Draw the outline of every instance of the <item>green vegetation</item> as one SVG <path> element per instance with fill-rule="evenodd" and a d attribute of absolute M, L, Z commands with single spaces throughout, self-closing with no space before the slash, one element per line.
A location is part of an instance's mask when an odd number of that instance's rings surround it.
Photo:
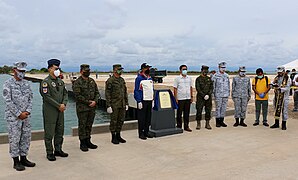
<path fill-rule="evenodd" d="M 13 67 L 4 65 L 3 67 L 0 67 L 0 74 L 9 74 L 12 70 Z"/>

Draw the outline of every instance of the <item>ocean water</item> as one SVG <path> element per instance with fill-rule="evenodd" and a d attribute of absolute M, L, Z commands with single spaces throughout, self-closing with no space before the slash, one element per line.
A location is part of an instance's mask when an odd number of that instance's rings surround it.
<path fill-rule="evenodd" d="M 39 93 L 39 83 L 32 83 L 31 81 L 31 86 L 33 93 L 33 108 L 31 113 L 31 117 L 30 121 L 31 121 L 32 130 L 42 130 L 43 128 L 42 107 L 42 99 Z M 65 134 L 70 136 L 71 132 L 71 127 L 78 126 L 78 121 L 76 113 L 75 104 L 75 100 L 71 97 L 69 97 L 69 101 L 67 105 L 67 109 L 65 112 Z M 10 78 L 12 76 L 6 75 L 0 75 L 0 85 L 1 89 L 0 104 L 0 133 L 6 133 L 7 131 L 7 123 L 4 117 L 5 106 L 4 101 L 2 94 L 3 90 L 3 84 L 6 80 Z M 110 120 L 110 118 L 108 114 L 104 111 L 100 109 L 96 109 L 96 115 L 94 120 L 94 124 L 100 124 L 111 121 Z"/>

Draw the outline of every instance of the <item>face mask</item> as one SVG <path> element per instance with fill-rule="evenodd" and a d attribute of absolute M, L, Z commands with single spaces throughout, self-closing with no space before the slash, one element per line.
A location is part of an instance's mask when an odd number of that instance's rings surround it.
<path fill-rule="evenodd" d="M 182 70 L 182 75 L 187 75 L 187 70 Z"/>
<path fill-rule="evenodd" d="M 90 76 L 90 72 L 88 70 L 87 72 L 83 72 L 82 75 L 85 77 L 89 77 Z"/>
<path fill-rule="evenodd" d="M 220 70 L 219 68 L 220 72 L 224 72 L 223 73 L 226 71 L 226 68 L 220 68 Z"/>
<path fill-rule="evenodd" d="M 60 76 L 60 70 L 58 69 L 54 71 L 54 74 L 56 77 Z"/>
<path fill-rule="evenodd" d="M 123 71 L 121 70 L 117 70 L 117 72 L 116 70 L 117 74 L 121 75 Z"/>
<path fill-rule="evenodd" d="M 147 75 L 149 75 L 150 71 L 148 68 L 144 73 Z"/>
<path fill-rule="evenodd" d="M 17 77 L 20 79 L 24 79 L 25 75 L 25 72 L 21 72 L 17 71 Z"/>
<path fill-rule="evenodd" d="M 208 73 L 208 71 L 203 70 L 202 73 L 203 75 L 207 75 Z"/>
<path fill-rule="evenodd" d="M 257 75 L 257 78 L 262 79 L 263 77 L 263 75 L 259 75 L 258 77 Z"/>
<path fill-rule="evenodd" d="M 239 75 L 243 77 L 244 76 L 247 74 L 244 72 L 239 72 Z"/>

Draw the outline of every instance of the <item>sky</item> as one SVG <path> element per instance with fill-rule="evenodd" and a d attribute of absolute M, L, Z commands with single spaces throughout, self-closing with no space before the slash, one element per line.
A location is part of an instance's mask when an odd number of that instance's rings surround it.
<path fill-rule="evenodd" d="M 0 0 L 0 66 L 10 65 L 14 62 L 22 60 L 28 62 L 28 68 L 38 68 L 47 67 L 47 60 L 53 58 L 61 59 L 61 68 L 67 71 L 74 71 L 79 70 L 79 65 L 85 63 L 90 64 L 92 70 L 110 70 L 113 64 L 120 63 L 127 70 L 134 70 L 139 68 L 144 61 L 160 69 L 177 70 L 181 64 L 187 64 L 190 70 L 200 70 L 202 64 L 215 68 L 219 62 L 223 61 L 227 62 L 227 69 L 234 69 L 240 66 L 245 66 L 249 69 L 260 67 L 267 69 L 273 69 L 280 65 L 290 62 L 298 58 L 298 25 L 297 21 L 298 13 L 297 9 L 298 5 L 298 0 L 162 0 L 25 0 Z"/>

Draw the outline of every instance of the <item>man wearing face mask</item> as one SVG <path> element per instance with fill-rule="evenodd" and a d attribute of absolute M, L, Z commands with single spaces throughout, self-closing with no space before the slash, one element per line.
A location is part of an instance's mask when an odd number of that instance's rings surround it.
<path fill-rule="evenodd" d="M 228 126 L 224 123 L 224 119 L 228 101 L 228 98 L 230 94 L 230 83 L 229 76 L 226 72 L 225 74 L 226 68 L 226 64 L 225 62 L 221 62 L 220 64 L 219 62 L 219 72 L 216 73 L 212 78 L 212 79 L 214 86 L 214 94 L 216 106 L 216 127 L 226 127 Z"/>
<path fill-rule="evenodd" d="M 49 59 L 48 62 L 48 66 L 49 76 L 44 79 L 40 84 L 40 93 L 43 99 L 43 109 L 44 131 L 44 138 L 47 156 L 48 161 L 55 161 L 56 157 L 54 156 L 66 157 L 69 155 L 62 151 L 63 138 L 64 132 L 64 112 L 66 108 L 66 105 L 68 101 L 68 94 L 63 81 L 59 78 L 60 72 L 59 65 L 60 67 L 60 60 L 56 59 Z M 54 149 L 53 146 L 53 138 L 54 140 Z"/>
<path fill-rule="evenodd" d="M 174 83 L 174 95 L 178 103 L 177 116 L 177 126 L 178 128 L 182 128 L 182 114 L 183 112 L 184 126 L 184 130 L 189 132 L 193 131 L 189 128 L 189 120 L 190 106 L 192 102 L 192 81 L 191 77 L 187 76 L 187 66 L 185 65 L 181 65 L 179 69 L 180 71 L 180 76 L 175 78 Z"/>
<path fill-rule="evenodd" d="M 143 140 L 145 140 L 148 138 L 152 138 L 152 136 L 148 134 L 149 130 L 149 127 L 151 123 L 151 118 L 153 99 L 154 94 L 152 77 L 151 79 L 150 74 L 150 68 L 153 67 L 147 64 L 148 63 L 143 63 L 141 66 L 141 70 L 136 79 L 135 78 L 135 82 L 134 97 L 137 103 L 137 107 L 138 109 L 137 113 L 138 119 L 138 128 L 139 138 Z"/>
<path fill-rule="evenodd" d="M 257 75 L 252 81 L 252 88 L 255 93 L 255 108 L 256 119 L 254 124 L 252 125 L 255 126 L 259 125 L 259 121 L 261 110 L 262 108 L 263 121 L 263 125 L 267 127 L 269 125 L 267 122 L 268 106 L 269 92 L 271 88 L 270 84 L 270 80 L 268 76 L 266 76 L 263 74 L 263 70 L 260 68 L 259 67 L 256 71 L 256 75 Z"/>
<path fill-rule="evenodd" d="M 90 66 L 87 64 L 84 64 L 80 65 L 80 72 L 81 76 L 73 83 L 73 91 L 75 96 L 76 102 L 76 109 L 78 120 L 78 125 L 80 145 L 80 149 L 85 152 L 88 151 L 88 148 L 92 149 L 96 149 L 98 145 L 96 145 L 91 142 L 91 133 L 93 122 L 94 122 L 96 105 L 99 98 L 99 93 L 97 85 L 95 81 L 90 77 Z"/>
<path fill-rule="evenodd" d="M 25 170 L 25 167 L 34 167 L 35 163 L 30 162 L 27 158 L 28 153 L 30 145 L 31 137 L 31 133 L 30 116 L 32 108 L 32 104 L 33 94 L 29 82 L 26 80 L 24 80 L 27 63 L 23 62 L 18 62 L 14 64 L 13 70 L 14 76 L 5 82 L 3 86 L 3 97 L 6 105 L 5 112 L 5 120 L 7 121 L 9 144 L 9 153 L 12 158 L 14 163 L 12 167 L 18 171 Z"/>
<path fill-rule="evenodd" d="M 197 125 L 196 129 L 199 130 L 201 129 L 202 112 L 204 107 L 205 107 L 205 119 L 206 121 L 205 128 L 211 130 L 210 121 L 211 117 L 212 103 L 213 83 L 211 79 L 208 75 L 209 67 L 204 65 L 201 68 L 201 75 L 198 77 L 197 77 L 195 85 L 196 86 L 197 94 L 197 98 L 196 105 L 197 113 L 196 115 Z"/>
<path fill-rule="evenodd" d="M 282 112 L 282 130 L 286 130 L 286 124 L 288 117 L 289 94 L 290 91 L 291 81 L 290 77 L 286 74 L 285 69 L 283 66 L 281 66 L 277 68 L 277 72 L 278 74 L 274 79 L 272 83 L 273 88 L 274 86 L 274 90 L 275 96 L 273 102 L 275 109 L 275 123 L 269 128 L 279 128 L 279 117 Z M 279 115 L 277 115 L 277 111 L 279 110 Z"/>
<path fill-rule="evenodd" d="M 232 126 L 236 127 L 239 125 L 244 127 L 248 127 L 247 126 L 244 122 L 246 116 L 247 104 L 251 97 L 251 89 L 250 78 L 245 76 L 247 75 L 245 74 L 246 70 L 245 66 L 241 66 L 240 68 L 239 66 L 239 75 L 234 77 L 233 79 L 232 86 L 232 98 L 234 102 L 235 110 L 235 114 L 234 116 L 236 121 L 234 125 Z M 239 117 L 240 119 L 240 124 L 239 121 Z"/>
<path fill-rule="evenodd" d="M 105 92 L 107 111 L 110 115 L 111 120 L 110 121 L 110 129 L 112 137 L 111 141 L 113 144 L 126 143 L 126 140 L 122 138 L 120 133 L 123 125 L 126 112 L 128 109 L 128 100 L 127 89 L 125 81 L 121 76 L 123 72 L 123 67 L 119 64 L 114 64 L 113 67 L 113 76 L 112 76 L 106 81 Z"/>

